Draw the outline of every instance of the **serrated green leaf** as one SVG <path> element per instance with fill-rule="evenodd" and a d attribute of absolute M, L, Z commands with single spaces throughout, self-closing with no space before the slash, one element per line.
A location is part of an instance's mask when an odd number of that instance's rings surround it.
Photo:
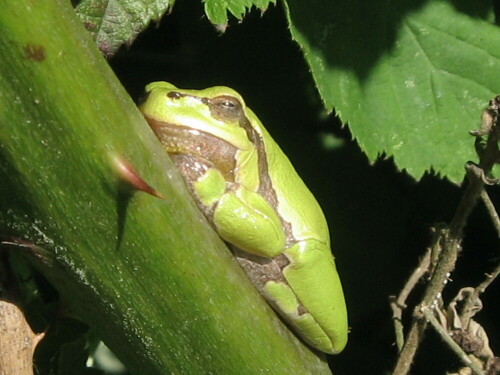
<path fill-rule="evenodd" d="M 122 1 L 112 0 L 83 0 L 76 8 L 77 14 L 91 34 L 101 51 L 105 56 L 110 57 L 118 50 L 121 45 L 125 43 L 130 44 L 141 31 L 152 21 L 158 20 L 174 5 L 174 0 L 143 0 L 139 1 L 133 0 Z"/>
<path fill-rule="evenodd" d="M 227 24 L 227 13 L 228 11 L 240 21 L 250 9 L 254 6 L 264 12 L 270 4 L 275 4 L 277 0 L 204 0 L 205 8 L 205 13 L 211 22 L 216 25 L 223 25 Z"/>
<path fill-rule="evenodd" d="M 469 130 L 477 128 L 481 111 L 492 97 L 500 91 L 500 49 L 500 30 L 485 20 L 489 14 L 484 5 L 476 5 L 475 18 L 463 13 L 449 2 L 434 0 L 420 4 L 401 2 L 339 1 L 335 2 L 287 0 L 287 16 L 293 36 L 302 49 L 326 108 L 333 109 L 349 127 L 354 137 L 372 162 L 380 155 L 393 157 L 398 167 L 419 180 L 425 172 L 432 171 L 454 182 L 460 182 L 464 174 L 464 163 L 469 160 L 477 160 Z"/>

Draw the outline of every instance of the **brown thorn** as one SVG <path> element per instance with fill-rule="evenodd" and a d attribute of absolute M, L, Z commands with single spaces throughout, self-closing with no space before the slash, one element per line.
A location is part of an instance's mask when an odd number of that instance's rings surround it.
<path fill-rule="evenodd" d="M 35 334 L 33 338 L 33 346 L 36 348 L 41 341 L 45 338 L 46 332 L 40 332 L 42 333 Z"/>
<path fill-rule="evenodd" d="M 113 162 L 118 173 L 121 179 L 125 182 L 131 187 L 136 190 L 142 191 L 146 193 L 161 199 L 165 199 L 161 194 L 142 179 L 130 163 L 121 156 L 113 156 Z"/>

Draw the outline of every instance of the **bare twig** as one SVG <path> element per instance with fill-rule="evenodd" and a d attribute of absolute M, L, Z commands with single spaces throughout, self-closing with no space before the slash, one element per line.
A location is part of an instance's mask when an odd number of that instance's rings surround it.
<path fill-rule="evenodd" d="M 421 303 L 414 308 L 413 319 L 408 336 L 393 373 L 395 375 L 402 375 L 407 374 L 422 337 L 427 324 L 426 320 L 422 318 L 422 311 L 431 306 L 441 293 L 445 285 L 450 274 L 454 269 L 460 248 L 461 236 L 466 219 L 472 210 L 479 193 L 477 180 L 471 182 L 468 186 L 450 226 L 450 230 L 443 239 L 443 248 L 432 276 L 430 280 Z"/>
<path fill-rule="evenodd" d="M 405 343 L 401 352 L 394 370 L 393 375 L 404 375 L 408 372 L 427 325 L 427 320 L 423 318 L 423 313 L 429 309 L 439 298 L 450 274 L 454 270 L 460 249 L 464 227 L 470 214 L 482 192 L 485 178 L 489 173 L 492 167 L 499 158 L 498 143 L 500 132 L 498 124 L 499 110 L 500 96 L 490 100 L 490 107 L 483 112 L 483 122 L 480 131 L 471 133 L 477 137 L 489 134 L 485 146 L 476 142 L 480 159 L 480 167 L 470 162 L 466 166 L 469 183 L 466 188 L 459 205 L 449 226 L 449 230 L 442 238 L 442 250 L 438 258 L 437 263 L 421 302 L 414 309 L 412 323 Z"/>
<path fill-rule="evenodd" d="M 481 193 L 481 199 L 487 210 L 489 214 L 495 229 L 498 237 L 500 238 L 500 219 L 498 214 L 488 194 L 484 188 L 483 186 Z"/>
<path fill-rule="evenodd" d="M 500 272 L 500 262 L 495 268 L 492 273 L 488 274 L 486 274 L 486 279 L 480 284 L 476 287 L 475 291 L 479 294 L 483 293 L 490 284 L 499 276 Z"/>
<path fill-rule="evenodd" d="M 404 343 L 404 338 L 402 316 L 403 309 L 407 308 L 406 301 L 407 298 L 418 282 L 429 269 L 431 257 L 432 249 L 430 246 L 418 265 L 415 269 L 398 296 L 398 297 L 391 296 L 390 301 L 390 305 L 393 312 L 393 320 L 398 351 L 402 350 Z"/>
<path fill-rule="evenodd" d="M 390 305 L 393 312 L 393 318 L 397 349 L 401 351 L 404 344 L 404 338 L 402 316 L 403 310 L 407 307 L 406 300 L 417 284 L 426 273 L 431 273 L 435 266 L 442 249 L 441 242 L 446 233 L 447 229 L 442 225 L 440 225 L 436 228 L 432 228 L 434 233 L 431 246 L 427 250 L 424 256 L 409 278 L 396 300 L 395 296 L 391 296 L 390 301 Z"/>

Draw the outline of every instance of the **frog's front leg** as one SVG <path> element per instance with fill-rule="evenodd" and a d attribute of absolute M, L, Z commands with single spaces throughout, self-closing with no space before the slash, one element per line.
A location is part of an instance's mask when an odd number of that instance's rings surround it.
<path fill-rule="evenodd" d="M 219 235 L 226 241 L 246 252 L 263 257 L 274 257 L 283 252 L 285 248 L 286 238 L 280 218 L 273 207 L 260 195 L 247 189 L 243 186 L 235 183 L 228 183 L 217 169 L 209 169 L 203 176 L 193 183 L 192 190 L 204 206 L 213 206 L 212 222 Z"/>

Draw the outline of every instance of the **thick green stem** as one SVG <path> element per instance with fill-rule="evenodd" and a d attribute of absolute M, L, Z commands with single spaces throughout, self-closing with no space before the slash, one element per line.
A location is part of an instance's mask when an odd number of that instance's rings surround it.
<path fill-rule="evenodd" d="M 95 329 L 132 372 L 138 374 L 330 374 L 327 365 L 295 338 L 261 299 L 193 203 L 183 183 L 156 139 L 74 15 L 69 3 L 65 0 L 25 2 L 0 0 L 0 234 L 33 242 L 32 258 L 81 318 Z M 132 166 L 142 178 L 162 195 L 164 199 L 133 190 L 124 179 L 119 163 Z"/>

